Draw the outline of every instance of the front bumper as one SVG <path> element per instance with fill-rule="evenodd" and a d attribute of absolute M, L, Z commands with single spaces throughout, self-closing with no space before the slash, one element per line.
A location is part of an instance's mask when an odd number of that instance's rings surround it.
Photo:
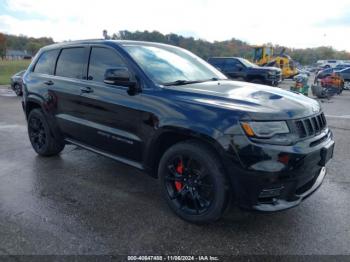
<path fill-rule="evenodd" d="M 240 150 L 236 151 L 239 157 L 243 167 L 235 165 L 230 166 L 231 174 L 231 182 L 235 196 L 239 206 L 245 209 L 267 212 L 279 211 L 291 208 L 297 206 L 305 199 L 312 194 L 321 186 L 326 174 L 325 164 L 332 158 L 333 154 L 334 142 L 332 133 L 329 130 L 323 134 L 324 138 L 321 143 L 314 146 L 316 140 L 321 138 L 315 137 L 309 140 L 304 141 L 297 145 L 289 146 L 279 146 L 255 144 L 250 141 L 244 146 L 239 144 Z M 326 149 L 330 148 L 330 152 L 327 156 L 324 162 L 324 155 Z"/>
<path fill-rule="evenodd" d="M 278 86 L 282 81 L 282 76 L 280 75 L 276 75 L 274 76 L 269 76 L 267 79 L 268 84 L 272 86 Z"/>
<path fill-rule="evenodd" d="M 298 205 L 305 199 L 314 193 L 321 185 L 326 175 L 326 167 L 322 167 L 320 172 L 312 182 L 310 185 L 309 189 L 304 192 L 299 194 L 297 192 L 294 196 L 294 199 L 289 201 L 284 199 L 278 199 L 276 198 L 271 201 L 273 202 L 267 203 L 259 203 L 253 206 L 252 207 L 253 210 L 264 212 L 274 212 L 288 209 L 294 207 Z"/>

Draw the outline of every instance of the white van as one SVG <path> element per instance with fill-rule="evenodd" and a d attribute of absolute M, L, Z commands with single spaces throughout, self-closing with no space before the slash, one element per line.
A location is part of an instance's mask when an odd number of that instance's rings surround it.
<path fill-rule="evenodd" d="M 333 68 L 337 66 L 337 65 L 342 63 L 345 61 L 343 60 L 318 60 L 316 63 L 318 67 L 324 67 Z"/>

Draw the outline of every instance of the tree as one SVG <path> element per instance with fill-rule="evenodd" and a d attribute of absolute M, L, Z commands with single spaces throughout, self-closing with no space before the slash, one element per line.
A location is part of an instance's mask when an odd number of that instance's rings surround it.
<path fill-rule="evenodd" d="M 0 56 L 3 60 L 6 54 L 7 44 L 7 40 L 5 35 L 1 33 L 0 34 Z"/>
<path fill-rule="evenodd" d="M 17 36 L 13 35 L 9 35 L 0 33 L 0 39 L 2 34 L 5 37 L 6 43 L 5 45 L 6 49 L 19 50 L 24 51 L 28 51 L 31 55 L 35 55 L 36 52 L 42 47 L 51 44 L 55 43 L 54 42 L 52 38 L 45 37 L 37 38 L 29 37 L 22 35 Z M 0 43 L 0 49 L 1 47 L 1 41 Z"/>
<path fill-rule="evenodd" d="M 42 47 L 41 44 L 38 43 L 33 41 L 28 42 L 25 46 L 25 51 L 26 49 L 29 53 L 34 55 L 34 53 L 35 55 L 37 51 Z"/>
<path fill-rule="evenodd" d="M 253 46 L 243 41 L 233 38 L 231 40 L 223 41 L 216 41 L 212 43 L 202 39 L 195 39 L 192 37 L 184 37 L 173 33 L 165 35 L 156 31 L 151 32 L 147 31 L 140 31 L 132 32 L 124 30 L 114 34 L 112 39 L 149 41 L 160 42 L 182 47 L 191 51 L 204 59 L 206 59 L 212 56 L 240 56 L 249 59 L 253 59 Z M 285 53 L 290 55 L 294 60 L 302 64 L 310 64 L 314 63 L 318 60 L 325 59 L 339 59 L 350 60 L 350 53 L 345 51 L 338 51 L 330 47 L 322 47 L 302 49 L 292 49 L 277 45 L 274 45 L 275 53 L 277 55 L 285 48 Z"/>

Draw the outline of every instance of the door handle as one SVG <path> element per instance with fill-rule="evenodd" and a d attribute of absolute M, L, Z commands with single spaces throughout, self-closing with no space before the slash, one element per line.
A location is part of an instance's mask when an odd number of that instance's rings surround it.
<path fill-rule="evenodd" d="M 82 94 L 83 93 L 92 93 L 93 91 L 94 90 L 90 87 L 82 87 L 80 89 Z"/>
<path fill-rule="evenodd" d="M 45 85 L 49 85 L 49 86 L 54 84 L 55 83 L 51 80 L 47 81 L 44 82 Z"/>

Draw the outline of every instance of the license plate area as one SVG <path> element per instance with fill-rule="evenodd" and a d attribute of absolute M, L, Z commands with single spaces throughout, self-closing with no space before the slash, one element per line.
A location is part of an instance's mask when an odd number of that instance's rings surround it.
<path fill-rule="evenodd" d="M 334 149 L 334 143 L 332 143 L 328 145 L 321 149 L 321 159 L 320 164 L 321 166 L 325 166 L 328 161 L 333 157 Z"/>

